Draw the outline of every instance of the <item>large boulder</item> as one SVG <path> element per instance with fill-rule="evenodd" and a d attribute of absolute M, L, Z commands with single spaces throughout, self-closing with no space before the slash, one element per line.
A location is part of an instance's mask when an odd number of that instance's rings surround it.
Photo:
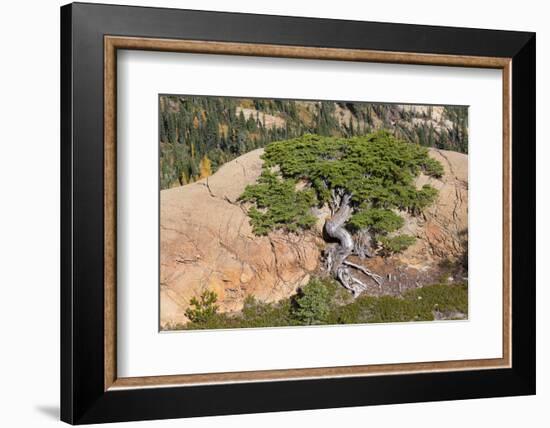
<path fill-rule="evenodd" d="M 263 148 L 248 153 L 222 166 L 213 176 L 185 186 L 161 191 L 160 243 L 161 247 L 160 271 L 161 281 L 161 328 L 170 328 L 187 322 L 185 312 L 191 298 L 208 289 L 217 292 L 220 311 L 239 311 L 246 296 L 251 294 L 264 301 L 276 301 L 290 296 L 318 270 L 321 252 L 324 246 L 320 231 L 328 212 L 324 209 L 314 210 L 319 219 L 315 230 L 297 235 L 276 232 L 264 237 L 254 236 L 244 207 L 237 201 L 247 184 L 255 183 L 261 172 Z M 389 260 L 378 258 L 368 260 L 364 263 L 386 276 L 385 291 L 373 286 L 373 294 L 397 293 L 408 287 L 435 280 L 440 263 L 459 261 L 467 252 L 467 173 L 468 155 L 442 150 L 430 149 L 430 155 L 444 164 L 445 174 L 440 180 L 421 175 L 417 180 L 418 187 L 428 183 L 439 190 L 438 200 L 420 216 L 413 217 L 405 215 L 406 222 L 401 232 L 417 236 L 417 242 L 402 254 Z"/>
<path fill-rule="evenodd" d="M 310 276 L 318 267 L 322 240 L 312 232 L 293 235 L 282 233 L 272 233 L 265 238 L 253 235 L 245 210 L 237 201 L 247 184 L 255 183 L 261 172 L 263 148 L 248 153 L 224 165 L 211 177 L 180 187 L 161 191 L 160 202 L 161 206 L 160 235 L 161 326 L 168 329 L 175 324 L 188 322 L 184 313 L 191 298 L 199 295 L 206 289 L 216 291 L 221 312 L 240 310 L 246 296 L 250 294 L 263 301 L 277 301 L 294 293 L 297 287 L 308 282 Z"/>
<path fill-rule="evenodd" d="M 416 242 L 401 254 L 386 258 L 378 257 L 364 260 L 354 259 L 354 261 L 383 276 L 384 282 L 382 288 L 367 278 L 362 278 L 368 286 L 367 293 L 371 295 L 400 295 L 408 290 L 444 281 L 463 282 L 467 279 L 468 233 L 468 156 L 457 152 L 434 149 L 430 149 L 429 155 L 440 162 L 444 168 L 444 175 L 438 179 L 422 175 L 415 180 L 418 189 L 427 183 L 438 190 L 438 196 L 435 202 L 424 210 L 420 215 L 414 216 L 402 213 L 406 223 L 397 233 L 411 235 L 416 238 Z"/>
<path fill-rule="evenodd" d="M 430 156 L 438 161 L 443 165 L 445 172 L 441 178 L 437 179 L 422 175 L 416 180 L 417 188 L 427 184 L 438 190 L 438 197 L 435 203 L 425 209 L 421 215 L 413 217 L 405 215 L 406 223 L 400 232 L 409 234 L 417 237 L 415 244 L 408 248 L 399 258 L 408 265 L 416 265 L 425 266 L 431 264 L 453 263 L 458 262 L 467 256 L 468 234 L 468 156 L 457 152 L 434 149 L 430 149 Z"/>

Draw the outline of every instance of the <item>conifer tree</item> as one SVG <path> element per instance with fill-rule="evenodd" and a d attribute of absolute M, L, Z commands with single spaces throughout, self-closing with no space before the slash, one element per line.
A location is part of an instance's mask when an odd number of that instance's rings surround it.
<path fill-rule="evenodd" d="M 437 177 L 442 176 L 443 168 L 439 162 L 429 157 L 427 149 L 418 145 L 405 142 L 384 131 L 380 131 L 363 137 L 339 138 L 308 135 L 289 140 L 271 143 L 265 149 L 263 171 L 256 185 L 248 185 L 240 199 L 253 204 L 248 212 L 255 233 L 262 235 L 276 229 L 282 229 L 292 232 L 310 228 L 316 223 L 310 208 L 326 206 L 330 207 L 331 217 L 325 222 L 324 229 L 326 237 L 335 242 L 328 245 L 324 255 L 326 270 L 357 296 L 368 286 L 353 274 L 351 269 L 358 269 L 381 286 L 382 278 L 364 267 L 346 260 L 352 253 L 362 258 L 374 256 L 378 251 L 384 254 L 401 251 L 414 242 L 414 238 L 397 232 L 405 224 L 401 212 L 417 215 L 435 200 L 438 192 L 428 184 L 417 190 L 414 179 L 421 173 Z M 297 191 L 297 182 L 307 185 Z"/>

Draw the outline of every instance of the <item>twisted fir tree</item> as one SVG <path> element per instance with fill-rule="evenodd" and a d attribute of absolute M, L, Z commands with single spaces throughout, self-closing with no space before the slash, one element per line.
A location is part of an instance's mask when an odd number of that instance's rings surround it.
<path fill-rule="evenodd" d="M 366 284 L 352 274 L 351 269 L 358 269 L 381 285 L 382 278 L 364 267 L 346 260 L 352 253 L 362 258 L 371 257 L 378 251 L 384 254 L 402 251 L 414 242 L 414 237 L 395 233 L 405 224 L 400 212 L 408 212 L 415 215 L 434 201 L 438 191 L 428 184 L 417 190 L 414 179 L 421 173 L 439 178 L 443 173 L 443 167 L 439 162 L 429 157 L 427 148 L 397 139 L 384 130 L 365 136 L 346 139 L 313 135 L 309 134 L 293 139 L 271 143 L 265 148 L 263 171 L 256 184 L 247 186 L 240 200 L 253 203 L 248 212 L 255 234 L 264 235 L 277 228 L 293 232 L 312 227 L 317 219 L 311 214 L 311 207 L 328 205 L 332 216 L 325 221 L 324 230 L 327 241 L 332 241 L 327 247 L 324 258 L 327 270 L 356 296 L 366 289 Z"/>

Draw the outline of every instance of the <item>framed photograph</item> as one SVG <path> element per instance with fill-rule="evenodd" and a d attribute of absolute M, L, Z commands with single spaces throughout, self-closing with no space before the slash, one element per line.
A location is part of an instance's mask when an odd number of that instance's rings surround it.
<path fill-rule="evenodd" d="M 535 37 L 533 33 L 75 3 L 61 8 L 61 189 L 62 193 L 61 374 L 61 419 L 76 424 L 535 394 Z"/>

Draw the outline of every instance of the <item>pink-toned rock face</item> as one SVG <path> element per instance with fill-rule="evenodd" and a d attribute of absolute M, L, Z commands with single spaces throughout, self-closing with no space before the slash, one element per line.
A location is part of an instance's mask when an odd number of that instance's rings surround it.
<path fill-rule="evenodd" d="M 328 211 L 323 209 L 313 210 L 319 218 L 318 226 L 310 232 L 297 235 L 276 232 L 264 237 L 254 236 L 244 207 L 237 202 L 247 184 L 255 183 L 261 172 L 263 148 L 248 153 L 222 166 L 213 176 L 185 186 L 161 191 L 160 270 L 161 291 L 160 300 L 162 329 L 188 322 L 184 314 L 191 298 L 208 289 L 217 292 L 220 311 L 240 311 L 247 294 L 265 301 L 276 301 L 290 296 L 318 270 L 321 252 L 324 246 L 320 231 Z M 468 156 L 460 153 L 430 149 L 430 155 L 440 161 L 445 169 L 445 176 L 438 180 L 423 176 L 417 179 L 418 186 L 428 183 L 439 190 L 438 200 L 419 217 L 405 216 L 407 222 L 401 232 L 417 236 L 417 242 L 395 260 L 417 269 L 427 269 L 446 259 L 457 260 L 463 255 L 467 247 L 467 208 L 468 194 L 467 176 Z"/>
<path fill-rule="evenodd" d="M 264 150 L 255 150 L 223 165 L 215 175 L 198 182 L 177 188 L 161 191 L 161 228 L 160 232 L 161 250 L 161 326 L 166 327 L 171 324 L 188 322 L 184 314 L 192 297 L 200 295 L 206 289 L 215 291 L 218 296 L 218 303 L 222 311 L 239 311 L 246 296 L 250 294 L 261 300 L 276 301 L 289 296 L 301 285 L 305 284 L 318 266 L 322 242 L 320 238 L 310 233 L 291 235 L 277 232 L 265 237 L 254 236 L 244 208 L 237 201 L 247 184 L 254 183 L 260 174 L 262 162 L 260 156 Z"/>
<path fill-rule="evenodd" d="M 409 234 L 417 237 L 416 243 L 410 247 L 399 257 L 404 264 L 425 266 L 443 261 L 455 262 L 467 254 L 468 236 L 468 156 L 461 153 L 434 149 L 430 149 L 430 156 L 437 160 L 443 165 L 445 172 L 444 176 L 439 179 L 421 176 L 417 180 L 418 188 L 427 183 L 438 190 L 438 197 L 435 203 L 424 210 L 422 214 L 415 217 L 405 216 L 406 223 L 400 232 Z"/>

